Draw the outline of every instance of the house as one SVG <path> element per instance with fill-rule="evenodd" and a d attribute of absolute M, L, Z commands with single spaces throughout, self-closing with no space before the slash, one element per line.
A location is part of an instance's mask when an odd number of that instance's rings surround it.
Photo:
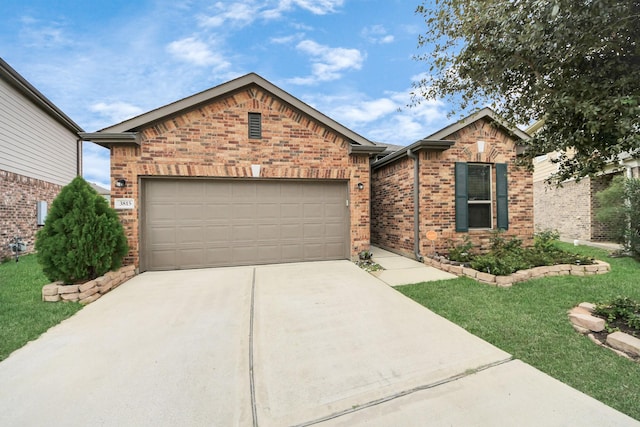
<path fill-rule="evenodd" d="M 142 271 L 353 258 L 370 246 L 370 157 L 385 149 L 350 130 L 257 75 L 252 73 L 93 133 L 81 133 L 82 138 L 109 148 L 111 153 L 112 203 L 119 212 L 131 249 L 124 263 L 135 264 Z"/>
<path fill-rule="evenodd" d="M 110 194 L 110 190 L 107 189 L 94 183 L 89 182 L 89 184 L 94 191 L 95 189 L 95 191 L 109 202 L 110 202 L 111 198 Z"/>
<path fill-rule="evenodd" d="M 554 230 L 558 231 L 562 239 L 570 241 L 577 240 L 599 242 L 612 241 L 608 225 L 597 220 L 596 216 L 599 204 L 595 194 L 609 187 L 614 176 L 618 174 L 624 174 L 628 177 L 640 178 L 640 160 L 632 158 L 628 155 L 623 155 L 598 176 L 584 178 L 578 181 L 573 179 L 562 183 L 558 186 L 547 182 L 558 169 L 558 164 L 553 162 L 558 156 L 559 152 L 552 152 L 534 158 L 534 212 L 535 226 L 537 230 Z M 535 132 L 542 122 L 537 122 L 528 131 Z"/>
<path fill-rule="evenodd" d="M 17 237 L 26 245 L 24 254 L 33 251 L 35 234 L 44 222 L 48 207 L 64 185 L 68 184 L 74 177 L 81 174 L 82 162 L 82 146 L 77 134 L 83 130 L 0 57 L 0 195 L 0 260 L 10 257 L 12 253 L 10 246 Z"/>
<path fill-rule="evenodd" d="M 372 243 L 386 249 L 418 258 L 445 250 L 453 244 L 461 243 L 467 235 L 478 249 L 487 249 L 493 232 L 499 229 L 505 230 L 507 236 L 517 236 L 529 244 L 533 235 L 533 180 L 530 172 L 516 165 L 516 156 L 524 150 L 523 143 L 530 137 L 524 131 L 510 128 L 490 109 L 486 108 L 371 164 L 372 165 Z"/>

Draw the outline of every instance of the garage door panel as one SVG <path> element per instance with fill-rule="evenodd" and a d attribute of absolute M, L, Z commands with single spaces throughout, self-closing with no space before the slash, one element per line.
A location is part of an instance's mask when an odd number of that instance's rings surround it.
<path fill-rule="evenodd" d="M 210 244 L 222 243 L 226 243 L 230 240 L 231 236 L 231 232 L 230 228 L 226 225 L 207 225 L 205 229 L 204 236 L 205 241 L 212 243 Z"/>
<path fill-rule="evenodd" d="M 312 223 L 310 224 L 304 224 L 304 230 L 303 235 L 305 240 L 313 239 L 317 239 L 322 240 L 324 236 L 324 224 L 318 224 Z"/>
<path fill-rule="evenodd" d="M 344 235 L 344 229 L 343 224 L 337 223 L 329 223 L 325 225 L 325 240 L 333 240 L 337 239 L 342 240 Z"/>
<path fill-rule="evenodd" d="M 153 221 L 160 221 L 165 220 L 173 223 L 176 218 L 176 205 L 167 203 L 154 202 L 150 209 L 147 209 L 147 218 Z"/>
<path fill-rule="evenodd" d="M 258 226 L 258 230 L 257 237 L 259 241 L 268 240 L 273 241 L 279 239 L 280 235 L 280 228 L 278 224 L 262 224 Z"/>
<path fill-rule="evenodd" d="M 178 265 L 182 268 L 196 268 L 204 264 L 205 260 L 205 253 L 203 248 L 180 248 L 177 252 L 177 261 Z"/>
<path fill-rule="evenodd" d="M 193 268 L 334 259 L 348 258 L 349 225 L 348 208 L 346 204 L 347 186 L 345 182 L 298 181 L 180 180 L 148 179 L 143 181 L 143 194 L 142 258 L 143 270 Z"/>
<path fill-rule="evenodd" d="M 157 246 L 168 245 L 176 245 L 176 232 L 175 227 L 171 226 L 172 227 L 158 227 L 154 229 L 154 242 Z"/>
<path fill-rule="evenodd" d="M 232 238 L 231 236 L 233 242 L 254 242 L 257 234 L 257 226 L 252 224 L 243 225 L 233 226 L 232 231 Z"/>
<path fill-rule="evenodd" d="M 282 203 L 281 206 L 281 218 L 286 219 L 300 218 L 302 215 L 302 205 L 299 203 Z"/>
<path fill-rule="evenodd" d="M 280 219 L 280 205 L 275 203 L 261 203 L 257 205 L 257 215 L 261 220 L 268 219 Z"/>
<path fill-rule="evenodd" d="M 181 227 L 180 230 L 181 237 L 180 242 L 183 244 L 191 244 L 195 243 L 197 244 L 203 242 L 203 235 L 205 231 L 205 228 L 200 226 L 188 226 L 184 227 Z"/>

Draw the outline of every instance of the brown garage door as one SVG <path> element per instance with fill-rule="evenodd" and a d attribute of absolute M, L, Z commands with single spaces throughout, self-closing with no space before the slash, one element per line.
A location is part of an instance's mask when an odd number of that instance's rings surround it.
<path fill-rule="evenodd" d="M 163 270 L 339 259 L 348 258 L 349 226 L 349 213 L 347 205 L 347 184 L 343 182 L 262 181 L 169 179 L 144 179 L 143 184 L 143 202 L 141 248 L 142 270 Z"/>

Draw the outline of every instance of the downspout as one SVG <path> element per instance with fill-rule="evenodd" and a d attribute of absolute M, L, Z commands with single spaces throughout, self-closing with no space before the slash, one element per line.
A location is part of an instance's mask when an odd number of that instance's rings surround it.
<path fill-rule="evenodd" d="M 407 151 L 407 156 L 414 161 L 414 189 L 413 193 L 414 201 L 414 255 L 417 261 L 423 262 L 423 257 L 420 253 L 420 244 L 419 223 L 420 225 L 419 210 L 420 207 L 419 202 L 419 157 L 414 154 L 410 148 Z"/>

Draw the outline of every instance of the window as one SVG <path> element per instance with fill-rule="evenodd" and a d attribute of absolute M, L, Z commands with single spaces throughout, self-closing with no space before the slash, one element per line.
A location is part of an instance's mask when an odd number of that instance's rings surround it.
<path fill-rule="evenodd" d="M 467 169 L 468 189 L 467 198 L 468 196 L 468 228 L 492 228 L 491 171 L 491 165 L 485 164 L 469 164 Z"/>
<path fill-rule="evenodd" d="M 248 115 L 248 137 L 251 139 L 258 139 L 262 138 L 261 133 L 261 113 L 253 113 L 249 112 Z"/>
<path fill-rule="evenodd" d="M 496 227 L 500 229 L 508 229 L 507 164 L 495 164 L 495 168 L 488 164 L 471 164 L 459 162 L 455 164 L 455 198 L 456 220 L 456 231 L 467 231 L 471 229 L 487 229 L 494 228 L 493 221 L 493 210 L 495 205 L 497 220 Z M 493 193 L 492 188 L 493 169 L 495 169 L 495 192 L 496 197 L 495 204 L 492 198 Z"/>

